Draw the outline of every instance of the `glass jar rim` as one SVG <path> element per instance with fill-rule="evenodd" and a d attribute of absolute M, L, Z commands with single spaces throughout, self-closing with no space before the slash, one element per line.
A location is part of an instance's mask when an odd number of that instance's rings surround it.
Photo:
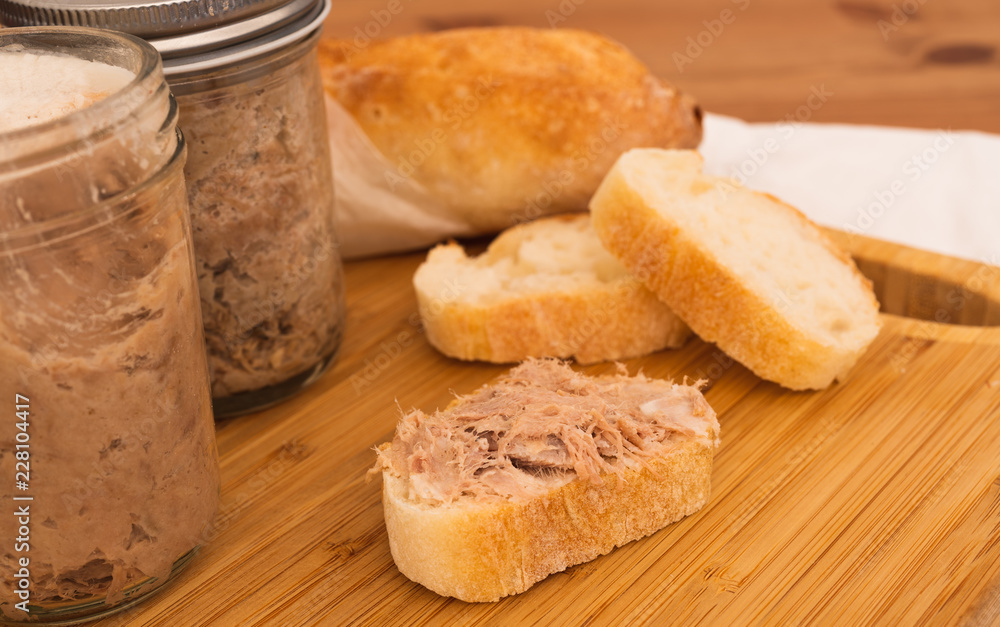
<path fill-rule="evenodd" d="M 147 39 L 172 36 L 199 31 L 246 20 L 297 1 L 293 0 L 0 0 L 0 21 L 12 26 L 55 25 L 75 25 L 100 28 L 128 33 Z"/>
<path fill-rule="evenodd" d="M 162 56 L 164 74 L 168 76 L 210 70 L 246 61 L 302 39 L 321 27 L 331 10 L 332 0 L 132 0 L 121 3 L 86 0 L 62 3 L 49 0 L 0 0 L 0 17 L 13 26 L 52 25 L 78 25 L 137 35 L 152 44 Z"/>
<path fill-rule="evenodd" d="M 56 118 L 0 134 L 0 185 L 36 171 L 44 170 L 72 155 L 87 156 L 94 146 L 113 138 L 117 132 L 152 112 L 160 132 L 173 130 L 177 117 L 177 108 L 163 77 L 160 57 L 149 43 L 128 34 L 80 27 L 20 27 L 0 30 L 0 51 L 65 54 L 80 59 L 106 63 L 127 69 L 135 75 L 126 85 L 104 98 Z M 141 189 L 149 182 L 147 178 L 139 185 L 54 217 L 41 218 L 0 231 L 0 255 L 49 239 L 52 232 L 68 232 L 73 224 L 84 224 L 89 217 L 108 213 L 110 205 Z M 165 154 L 163 164 L 150 172 L 149 177 L 154 178 L 181 153 Z M 15 211 L 15 207 L 4 207 L 4 211 Z M 178 133 L 176 141 L 183 143 Z"/>
<path fill-rule="evenodd" d="M 0 177 L 23 166 L 26 157 L 42 155 L 54 150 L 63 150 L 75 143 L 93 141 L 125 120 L 150 99 L 150 95 L 163 80 L 161 60 L 157 52 L 148 42 L 129 34 L 83 27 L 45 26 L 41 27 L 20 27 L 0 29 L 0 52 L 15 45 L 20 51 L 56 52 L 87 60 L 93 60 L 81 55 L 89 48 L 80 44 L 59 46 L 61 38 L 80 39 L 92 39 L 94 43 L 113 44 L 134 50 L 138 62 L 134 68 L 126 68 L 135 71 L 135 77 L 119 90 L 100 100 L 56 118 L 0 134 L 0 144 L 4 149 L 0 154 Z"/>

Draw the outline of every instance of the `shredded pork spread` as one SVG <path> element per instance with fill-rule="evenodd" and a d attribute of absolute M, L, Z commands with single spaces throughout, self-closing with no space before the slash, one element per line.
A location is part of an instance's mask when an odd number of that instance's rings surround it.
<path fill-rule="evenodd" d="M 239 84 L 178 95 L 181 126 L 190 146 L 185 168 L 207 353 L 217 412 L 221 399 L 274 386 L 312 369 L 338 349 L 343 327 L 343 283 L 332 209 L 333 190 L 327 162 L 324 124 L 320 78 L 315 54 L 309 54 L 278 70 Z"/>
<path fill-rule="evenodd" d="M 622 472 L 631 463 L 640 463 L 677 440 L 696 438 L 716 445 L 719 430 L 716 416 L 696 386 L 680 385 L 639 375 L 630 378 L 623 370 L 616 376 L 593 378 L 575 372 L 567 365 L 556 360 L 530 360 L 513 369 L 494 385 L 485 386 L 471 395 L 458 398 L 448 409 L 429 415 L 416 409 L 402 418 L 392 443 L 380 448 L 377 468 L 407 480 L 411 500 L 433 504 L 450 503 L 462 497 L 485 501 L 528 499 L 576 479 L 601 483 L 604 472 Z"/>

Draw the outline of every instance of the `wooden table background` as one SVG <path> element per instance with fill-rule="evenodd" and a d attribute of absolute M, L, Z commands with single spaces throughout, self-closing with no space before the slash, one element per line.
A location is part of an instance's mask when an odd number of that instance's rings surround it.
<path fill-rule="evenodd" d="M 824 85 L 835 94 L 814 116 L 812 121 L 1000 131 L 1000 2 L 989 0 L 492 0 L 466 4 L 452 0 L 398 0 L 402 9 L 383 28 L 376 18 L 391 0 L 337 0 L 326 27 L 327 36 L 356 38 L 358 28 L 386 36 L 460 26 L 503 25 L 555 26 L 598 31 L 626 45 L 655 72 L 696 96 L 706 110 L 762 122 L 776 121 L 793 112 L 808 96 L 813 85 Z M 717 36 L 701 33 L 727 9 L 734 17 Z M 689 49 L 689 38 L 709 45 Z M 690 63 L 675 57 L 675 53 L 692 59 Z"/>
<path fill-rule="evenodd" d="M 368 523 L 381 517 L 377 483 L 365 484 L 362 472 L 375 458 L 369 449 L 360 450 L 355 443 L 387 441 L 398 413 L 393 390 L 409 390 L 400 404 L 430 409 L 447 401 L 448 391 L 433 381 L 440 358 L 427 346 L 414 323 L 415 306 L 404 279 L 377 288 L 389 275 L 407 276 L 419 262 L 419 255 L 348 264 L 349 315 L 343 351 L 334 369 L 317 384 L 293 400 L 265 412 L 219 423 L 218 434 L 222 458 L 223 504 L 209 541 L 196 561 L 166 589 L 138 607 L 100 622 L 104 625 L 335 625 L 363 615 L 381 586 L 393 586 L 399 576 L 391 561 L 375 560 L 382 565 L 363 586 L 354 578 L 360 561 L 370 569 L 374 555 L 387 551 L 384 529 Z M 355 37 L 359 27 L 383 36 L 469 25 L 519 24 L 545 27 L 558 18 L 557 26 L 597 30 L 627 45 L 656 72 L 698 97 L 706 110 L 756 121 L 775 121 L 793 112 L 817 85 L 835 93 L 811 121 L 1000 131 L 1000 2 L 989 0 L 824 1 L 734 0 L 699 2 L 676 0 L 526 0 L 459 3 L 452 0 L 398 0 L 401 11 L 385 20 L 390 0 L 336 0 L 325 33 L 332 37 Z M 430 593 L 414 585 L 393 592 L 378 615 L 407 623 Z M 449 387 L 467 392 L 502 369 L 472 364 L 450 370 Z M 726 9 L 736 17 L 716 35 L 703 35 Z M 711 576 L 719 591 L 738 584 L 721 571 Z M 363 493 L 348 503 L 331 501 L 330 494 Z M 582 579 L 593 572 L 583 567 L 568 576 Z M 453 607 L 443 615 L 455 619 L 467 615 Z M 997 617 L 996 606 L 976 616 Z M 679 70 L 676 54 L 691 58 Z M 343 418 L 369 411 L 368 420 Z M 740 373 L 739 380 L 748 386 L 753 377 Z M 428 363 L 426 368 L 403 368 L 412 363 Z M 358 606 L 345 608 L 344 598 Z"/>

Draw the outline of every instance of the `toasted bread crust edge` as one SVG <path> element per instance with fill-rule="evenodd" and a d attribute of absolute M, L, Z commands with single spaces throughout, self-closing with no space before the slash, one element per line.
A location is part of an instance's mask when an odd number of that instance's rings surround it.
<path fill-rule="evenodd" d="M 837 379 L 843 379 L 867 347 L 851 350 L 817 341 L 781 315 L 780 299 L 769 302 L 761 295 L 747 288 L 733 272 L 680 230 L 678 225 L 649 206 L 638 192 L 628 185 L 626 177 L 616 164 L 595 194 L 590 204 L 593 226 L 604 246 L 679 316 L 705 341 L 712 342 L 760 377 L 794 390 L 824 389 Z M 861 284 L 870 292 L 872 284 L 857 269 L 851 258 L 841 251 L 798 210 L 769 196 L 815 230 L 819 240 L 843 262 L 848 264 Z M 873 308 L 879 308 L 872 295 Z"/>
<path fill-rule="evenodd" d="M 682 346 L 691 334 L 690 329 L 653 294 L 633 278 L 626 278 L 594 289 L 516 296 L 486 306 L 446 300 L 416 289 L 419 309 L 428 340 L 438 350 L 448 356 L 464 360 L 478 360 L 496 363 L 520 362 L 530 357 L 574 358 L 578 363 L 585 364 L 629 358 Z"/>
<path fill-rule="evenodd" d="M 681 441 L 663 456 L 648 460 L 649 469 L 640 466 L 626 469 L 621 477 L 607 473 L 600 486 L 578 480 L 524 503 L 467 504 L 433 507 L 406 502 L 403 481 L 383 470 L 383 506 L 391 553 L 401 573 L 437 593 L 471 602 L 487 602 L 525 591 L 535 583 L 570 566 L 589 561 L 627 543 L 646 536 L 701 509 L 709 497 L 714 447 L 701 440 Z"/>

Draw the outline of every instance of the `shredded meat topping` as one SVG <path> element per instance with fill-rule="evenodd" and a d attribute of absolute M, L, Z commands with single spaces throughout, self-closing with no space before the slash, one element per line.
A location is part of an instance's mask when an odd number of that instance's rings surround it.
<path fill-rule="evenodd" d="M 630 378 L 624 371 L 614 376 L 594 378 L 579 374 L 558 360 L 527 360 L 497 382 L 459 399 L 447 409 L 429 416 L 416 409 L 402 418 L 393 442 L 380 448 L 377 467 L 407 480 L 411 499 L 437 504 L 467 497 L 482 500 L 525 500 L 576 479 L 600 483 L 604 472 L 622 472 L 630 460 L 641 464 L 675 440 L 698 438 L 716 445 L 718 429 L 717 417 L 696 386 L 680 385 L 639 375 Z"/>

